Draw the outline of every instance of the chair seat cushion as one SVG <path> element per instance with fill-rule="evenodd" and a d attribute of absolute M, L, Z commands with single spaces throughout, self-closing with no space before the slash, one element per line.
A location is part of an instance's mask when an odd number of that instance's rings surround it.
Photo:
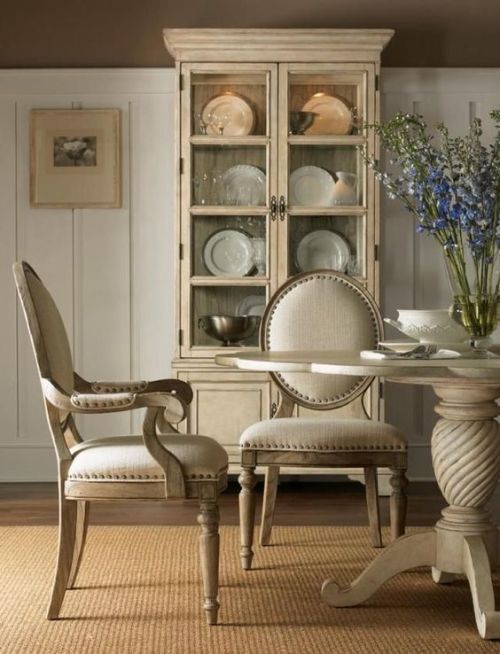
<path fill-rule="evenodd" d="M 359 419 L 285 418 L 268 420 L 253 424 L 244 431 L 240 439 L 240 448 L 276 450 L 319 451 L 366 451 L 389 450 L 406 450 L 407 445 L 404 437 L 398 429 L 391 425 L 381 422 Z"/>
<path fill-rule="evenodd" d="M 68 479 L 74 481 L 122 481 L 153 482 L 164 479 L 163 471 L 144 446 L 142 436 L 119 436 L 86 440 L 71 448 L 71 453 L 75 455 L 68 472 Z M 180 462 L 186 479 L 216 479 L 226 471 L 228 463 L 226 450 L 212 438 L 201 436 L 169 434 L 160 436 L 160 441 Z"/>

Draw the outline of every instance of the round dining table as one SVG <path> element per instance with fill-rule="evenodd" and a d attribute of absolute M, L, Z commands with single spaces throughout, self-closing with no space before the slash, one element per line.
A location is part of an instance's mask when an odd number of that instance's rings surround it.
<path fill-rule="evenodd" d="M 431 566 L 433 580 L 439 584 L 451 583 L 456 575 L 465 575 L 470 586 L 477 629 L 482 637 L 488 639 L 500 638 L 500 611 L 496 611 L 491 571 L 500 564 L 498 529 L 485 506 L 498 485 L 500 473 L 500 428 L 496 418 L 500 411 L 496 401 L 500 396 L 500 358 L 407 359 L 401 358 L 371 359 L 353 351 L 277 351 L 267 352 L 242 350 L 220 354 L 215 357 L 216 364 L 254 371 L 302 372 L 323 374 L 384 377 L 389 381 L 432 386 L 438 398 L 435 410 L 440 417 L 433 430 L 431 444 L 433 467 L 439 487 L 448 504 L 433 529 L 400 537 L 385 548 L 349 586 L 341 588 L 333 579 L 325 580 L 321 590 L 322 600 L 334 607 L 355 606 L 365 601 L 386 581 L 402 571 L 421 566 Z"/>

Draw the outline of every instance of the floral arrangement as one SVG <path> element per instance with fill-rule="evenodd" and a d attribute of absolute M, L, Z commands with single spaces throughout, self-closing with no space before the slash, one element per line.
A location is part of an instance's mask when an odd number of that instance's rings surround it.
<path fill-rule="evenodd" d="M 373 159 L 368 162 L 386 189 L 390 198 L 398 198 L 417 219 L 416 232 L 433 235 L 442 248 L 454 295 L 454 318 L 463 324 L 473 339 L 489 335 L 496 328 L 500 281 L 498 271 L 500 240 L 500 109 L 490 114 L 496 126 L 496 137 L 489 147 L 482 144 L 482 124 L 480 119 L 473 120 L 466 136 L 451 137 L 447 128 L 443 124 L 437 125 L 437 139 L 432 136 L 422 116 L 400 113 L 388 122 L 369 126 L 380 136 L 382 146 L 390 153 L 391 172 L 382 171 Z"/>

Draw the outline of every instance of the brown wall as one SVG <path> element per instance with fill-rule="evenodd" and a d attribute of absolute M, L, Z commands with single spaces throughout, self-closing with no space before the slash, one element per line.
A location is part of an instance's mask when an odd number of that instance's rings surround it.
<path fill-rule="evenodd" d="M 344 28 L 379 27 L 396 29 L 396 35 L 384 54 L 383 66 L 500 66 L 500 0 L 78 0 L 0 0 L 0 67 L 161 67 L 173 65 L 163 46 L 161 32 L 162 27 L 333 27 Z"/>

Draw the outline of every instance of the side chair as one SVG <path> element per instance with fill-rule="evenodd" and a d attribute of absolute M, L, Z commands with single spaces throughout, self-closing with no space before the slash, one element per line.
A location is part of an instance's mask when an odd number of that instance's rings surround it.
<path fill-rule="evenodd" d="M 178 498 L 197 498 L 201 504 L 198 520 L 201 527 L 200 552 L 204 592 L 204 607 L 208 624 L 216 624 L 219 606 L 218 599 L 219 525 L 218 496 L 227 486 L 227 453 L 215 440 L 204 436 L 179 434 L 173 425 L 181 421 L 192 398 L 191 388 L 184 382 L 172 379 L 125 382 L 88 382 L 74 372 L 69 342 L 61 316 L 52 297 L 32 267 L 25 262 L 17 262 L 13 268 L 17 289 L 30 334 L 40 378 L 46 414 L 58 462 L 59 499 L 59 544 L 56 571 L 47 616 L 49 620 L 58 618 L 66 590 L 74 587 L 83 552 L 87 530 L 90 502 L 119 500 L 160 501 Z M 99 414 L 133 410 L 146 407 L 142 436 L 108 437 L 82 440 L 75 423 L 74 414 Z"/>
<path fill-rule="evenodd" d="M 260 535 L 260 545 L 269 545 L 279 478 L 280 466 L 307 468 L 327 468 L 358 467 L 364 470 L 370 533 L 373 546 L 382 547 L 377 481 L 377 467 L 388 467 L 392 470 L 390 509 L 392 539 L 405 533 L 407 445 L 403 434 L 393 426 L 371 419 L 365 404 L 367 392 L 374 378 L 337 375 L 274 372 L 270 375 L 280 391 L 280 402 L 274 418 L 251 425 L 243 433 L 240 440 L 242 473 L 239 478 L 241 488 L 240 499 L 241 559 L 243 569 L 251 569 L 255 511 L 255 467 L 264 467 L 266 471 Z M 332 270 L 317 270 L 292 277 L 274 294 L 266 308 L 261 325 L 260 341 L 263 351 L 324 350 L 360 350 L 374 348 L 382 338 L 383 325 L 378 307 L 368 291 L 352 278 Z M 351 417 L 326 415 L 292 417 L 296 410 L 340 410 L 348 405 Z"/>

